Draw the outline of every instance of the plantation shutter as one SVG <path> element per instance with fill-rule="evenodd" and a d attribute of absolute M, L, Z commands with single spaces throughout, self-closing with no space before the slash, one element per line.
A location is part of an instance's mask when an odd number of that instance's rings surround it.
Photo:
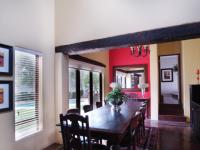
<path fill-rule="evenodd" d="M 21 51 L 16 50 L 15 53 L 15 139 L 18 140 L 26 136 L 30 135 L 39 131 L 40 130 L 39 113 L 39 55 L 37 55 L 32 53 Z"/>

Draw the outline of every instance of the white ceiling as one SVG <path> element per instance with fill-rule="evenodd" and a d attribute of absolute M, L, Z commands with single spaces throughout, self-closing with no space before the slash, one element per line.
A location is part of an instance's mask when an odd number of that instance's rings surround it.
<path fill-rule="evenodd" d="M 56 14 L 55 18 L 56 26 L 56 46 L 90 40 L 108 37 L 118 35 L 153 29 L 170 26 L 178 25 L 187 23 L 198 22 L 200 21 L 200 10 L 199 8 L 200 4 L 200 0 L 151 0 L 56 0 Z"/>

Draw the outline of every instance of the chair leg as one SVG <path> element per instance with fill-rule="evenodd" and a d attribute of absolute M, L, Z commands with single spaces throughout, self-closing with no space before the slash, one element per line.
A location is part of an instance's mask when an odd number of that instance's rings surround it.
<path fill-rule="evenodd" d="M 132 149 L 132 150 L 136 150 L 136 134 L 133 138 Z"/>

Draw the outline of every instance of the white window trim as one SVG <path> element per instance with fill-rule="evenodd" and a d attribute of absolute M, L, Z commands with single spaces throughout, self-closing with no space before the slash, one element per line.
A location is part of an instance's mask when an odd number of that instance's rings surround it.
<path fill-rule="evenodd" d="M 42 52 L 35 50 L 25 48 L 17 46 L 15 46 L 14 49 L 14 56 L 15 56 L 15 51 L 17 51 L 26 52 L 31 54 L 38 55 L 39 57 L 39 82 L 38 80 L 39 84 L 39 104 L 38 108 L 39 118 L 39 130 L 35 132 L 33 132 L 30 134 L 23 136 L 19 137 L 21 138 L 16 138 L 16 134 L 15 137 L 15 141 L 18 142 L 24 139 L 37 135 L 41 132 L 43 131 L 43 121 L 44 123 L 43 116 L 43 109 L 44 111 L 43 106 L 43 56 Z M 13 79 L 15 82 L 15 57 L 12 57 L 14 58 L 13 64 L 14 62 L 14 68 L 13 66 L 14 71 L 13 75 Z M 14 101 L 14 113 L 15 111 L 15 99 Z M 13 89 L 14 93 L 14 98 L 15 96 L 15 89 Z M 13 87 L 15 87 L 14 85 Z M 15 132 L 15 129 L 14 130 Z"/>

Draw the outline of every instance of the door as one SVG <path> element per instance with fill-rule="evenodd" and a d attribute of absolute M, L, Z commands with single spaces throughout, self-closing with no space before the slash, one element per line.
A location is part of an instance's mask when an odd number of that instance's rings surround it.
<path fill-rule="evenodd" d="M 179 55 L 170 55 L 166 56 L 160 56 L 160 104 L 181 104 L 181 100 L 180 79 L 180 68 Z"/>

